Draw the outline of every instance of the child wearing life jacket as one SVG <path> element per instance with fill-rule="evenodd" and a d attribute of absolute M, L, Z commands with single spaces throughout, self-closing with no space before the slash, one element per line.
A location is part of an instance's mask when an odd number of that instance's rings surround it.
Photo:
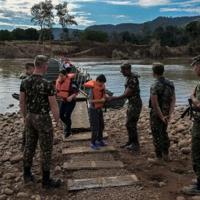
<path fill-rule="evenodd" d="M 60 117 L 62 121 L 64 124 L 64 133 L 65 137 L 69 137 L 67 136 L 71 135 L 71 123 L 72 125 L 71 119 L 71 115 L 75 107 L 76 103 L 76 97 L 78 93 L 78 87 L 74 84 L 73 83 L 73 79 L 75 75 L 75 74 L 66 73 L 68 72 L 66 70 L 62 70 L 59 72 L 59 76 L 57 80 L 56 81 L 56 85 L 57 97 L 60 98 L 61 102 L 60 107 Z"/>
<path fill-rule="evenodd" d="M 102 146 L 106 146 L 106 145 L 103 140 L 104 121 L 103 117 L 103 113 L 102 109 L 104 106 L 105 101 L 106 97 L 105 92 L 105 85 L 106 79 L 104 75 L 102 74 L 96 78 L 96 82 L 95 80 L 91 80 L 85 83 L 84 85 L 85 87 L 90 89 L 89 96 L 89 110 L 88 108 L 89 113 L 89 117 L 92 134 L 91 139 L 91 148 L 95 149 L 95 150 Z"/>

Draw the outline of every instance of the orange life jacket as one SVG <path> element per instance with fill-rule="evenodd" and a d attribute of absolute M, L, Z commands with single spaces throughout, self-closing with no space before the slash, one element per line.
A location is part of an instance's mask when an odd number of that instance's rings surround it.
<path fill-rule="evenodd" d="M 87 82 L 83 85 L 87 88 L 91 88 L 92 90 L 93 98 L 94 100 L 98 100 L 104 98 L 105 96 L 105 84 L 100 84 L 96 81 L 95 80 L 91 80 Z M 103 108 L 104 104 L 105 103 L 94 103 L 94 107 L 97 109 L 99 108 Z"/>
<path fill-rule="evenodd" d="M 63 99 L 67 99 L 69 95 L 71 83 L 71 78 L 72 80 L 75 76 L 75 74 L 68 74 L 63 82 L 60 82 L 59 78 L 56 80 L 56 84 L 57 96 L 62 98 Z"/>

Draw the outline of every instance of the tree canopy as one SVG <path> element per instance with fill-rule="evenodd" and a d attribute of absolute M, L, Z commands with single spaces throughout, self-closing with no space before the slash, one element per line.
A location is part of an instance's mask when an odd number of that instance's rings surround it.
<path fill-rule="evenodd" d="M 67 4 L 68 6 L 67 2 L 61 3 L 57 5 L 54 7 L 51 0 L 46 0 L 43 2 L 41 2 L 33 5 L 32 9 L 31 7 L 31 15 L 33 16 L 31 20 L 36 25 L 40 26 L 40 35 L 39 39 L 41 42 L 43 31 L 44 29 L 48 29 L 51 30 L 52 27 L 55 22 L 54 21 L 55 17 L 58 17 L 59 19 L 59 23 L 62 27 L 63 28 L 63 32 L 67 33 L 67 31 L 66 29 L 68 25 L 77 25 L 77 23 L 74 18 L 74 16 L 70 15 L 68 9 Z M 51 32 L 50 30 L 49 32 L 50 36 L 49 36 L 51 39 Z M 53 13 L 55 13 L 54 10 L 56 10 L 56 14 Z"/>

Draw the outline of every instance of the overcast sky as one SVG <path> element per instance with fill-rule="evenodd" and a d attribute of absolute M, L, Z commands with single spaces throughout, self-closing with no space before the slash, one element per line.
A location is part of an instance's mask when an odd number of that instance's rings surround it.
<path fill-rule="evenodd" d="M 160 16 L 176 17 L 179 16 L 193 16 L 200 15 L 200 0 L 67 0 L 70 13 L 74 15 L 78 24 L 75 28 L 83 29 L 88 26 L 96 24 L 108 24 L 131 23 L 140 23 L 152 20 L 157 17 Z M 0 29 L 7 29 L 11 30 L 17 27 L 26 28 L 35 26 L 31 22 L 30 8 L 36 3 L 40 2 L 42 0 L 0 0 Z M 54 5 L 64 1 L 62 0 L 52 0 Z"/>

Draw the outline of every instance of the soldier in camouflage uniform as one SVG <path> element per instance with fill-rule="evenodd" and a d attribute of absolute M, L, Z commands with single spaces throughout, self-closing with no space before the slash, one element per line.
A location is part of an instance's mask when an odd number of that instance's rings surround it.
<path fill-rule="evenodd" d="M 138 76 L 132 72 L 131 71 L 131 64 L 127 63 L 124 63 L 121 67 L 121 72 L 127 79 L 125 85 L 125 90 L 123 95 L 116 97 L 112 97 L 109 99 L 116 99 L 127 98 L 128 100 L 127 118 L 126 125 L 128 133 L 128 142 L 125 144 L 120 147 L 122 148 L 126 148 L 137 152 L 140 148 L 139 139 L 138 141 L 137 122 L 138 122 L 142 107 L 142 101 L 140 96 L 140 92 Z"/>
<path fill-rule="evenodd" d="M 172 81 L 170 81 L 163 76 L 164 70 L 164 65 L 160 63 L 154 63 L 152 69 L 154 78 L 156 78 L 155 82 L 152 85 L 150 91 L 150 100 L 149 105 L 151 109 L 150 112 L 150 119 L 151 129 L 153 137 L 153 144 L 154 142 L 156 156 L 159 160 L 163 158 L 166 161 L 170 160 L 169 159 L 168 154 L 169 152 L 170 142 L 167 131 L 168 122 L 174 109 L 175 103 L 175 90 L 174 85 Z"/>
<path fill-rule="evenodd" d="M 20 79 L 22 79 L 22 80 L 29 77 L 29 76 L 33 74 L 34 70 L 35 66 L 34 68 L 34 63 L 26 63 L 25 66 L 25 73 L 24 73 L 20 75 Z M 25 138 L 26 140 L 25 133 L 26 135 L 26 130 L 24 127 L 24 131 L 22 133 L 22 146 L 21 148 L 22 152 L 24 151 L 25 143 Z"/>
<path fill-rule="evenodd" d="M 196 194 L 200 194 L 200 111 L 196 112 L 193 112 L 193 118 L 192 137 L 192 159 L 193 169 L 197 177 L 197 179 L 196 183 L 193 184 L 188 187 L 183 188 L 183 192 L 186 194 L 194 195 Z M 197 110 L 200 109 L 200 81 L 195 88 L 191 97 L 193 107 L 197 109 Z M 200 55 L 193 59 L 191 66 L 193 66 L 194 71 L 197 76 L 200 77 Z"/>
<path fill-rule="evenodd" d="M 45 188 L 60 187 L 60 180 L 56 181 L 50 178 L 50 170 L 51 160 L 53 145 L 53 131 L 52 122 L 49 114 L 50 108 L 56 121 L 59 122 L 59 114 L 57 102 L 56 102 L 54 86 L 47 81 L 43 78 L 43 74 L 47 71 L 48 64 L 48 60 L 46 56 L 40 55 L 36 56 L 34 64 L 35 64 L 35 70 L 33 74 L 29 77 L 23 80 L 20 87 L 20 109 L 25 119 L 26 135 L 26 141 L 24 153 L 23 157 L 24 177 L 25 183 L 34 182 L 34 177 L 31 172 L 32 162 L 35 152 L 38 139 L 40 146 L 41 150 L 42 164 L 42 169 L 43 175 L 42 186 Z"/>
<path fill-rule="evenodd" d="M 33 74 L 34 70 L 35 66 L 34 68 L 34 63 L 26 63 L 25 66 L 25 71 L 21 74 L 20 75 L 20 79 L 24 79 L 28 77 Z"/>

